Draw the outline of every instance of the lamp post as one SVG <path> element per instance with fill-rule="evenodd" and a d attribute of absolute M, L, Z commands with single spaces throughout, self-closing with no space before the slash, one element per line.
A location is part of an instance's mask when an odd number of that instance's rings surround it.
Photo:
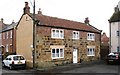
<path fill-rule="evenodd" d="M 34 0 L 33 13 L 33 69 L 35 69 L 35 59 L 36 55 L 35 57 L 36 53 L 36 30 L 35 17 L 35 0 Z"/>

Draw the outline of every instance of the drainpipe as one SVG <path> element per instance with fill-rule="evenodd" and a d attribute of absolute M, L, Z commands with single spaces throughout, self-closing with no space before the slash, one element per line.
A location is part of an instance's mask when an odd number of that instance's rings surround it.
<path fill-rule="evenodd" d="M 111 24 L 110 20 L 108 20 L 109 22 L 109 26 L 110 24 L 109 29 L 109 37 L 110 35 L 109 40 L 109 54 L 111 51 L 111 46 L 112 48 L 111 43 Z"/>

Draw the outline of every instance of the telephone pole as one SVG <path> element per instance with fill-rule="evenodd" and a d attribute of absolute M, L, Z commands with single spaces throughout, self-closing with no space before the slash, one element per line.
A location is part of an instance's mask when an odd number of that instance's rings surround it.
<path fill-rule="evenodd" d="M 34 0 L 33 13 L 33 69 L 35 69 L 35 64 L 36 52 L 36 30 L 35 17 L 35 0 Z"/>

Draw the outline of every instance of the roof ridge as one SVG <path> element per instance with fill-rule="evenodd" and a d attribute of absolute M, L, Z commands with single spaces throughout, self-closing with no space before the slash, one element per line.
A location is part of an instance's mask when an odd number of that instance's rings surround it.
<path fill-rule="evenodd" d="M 87 25 L 85 23 L 73 20 L 66 19 L 57 17 L 45 15 L 41 14 L 43 15 L 35 14 L 38 16 L 43 16 L 52 18 L 62 20 L 73 22 L 84 24 Z"/>

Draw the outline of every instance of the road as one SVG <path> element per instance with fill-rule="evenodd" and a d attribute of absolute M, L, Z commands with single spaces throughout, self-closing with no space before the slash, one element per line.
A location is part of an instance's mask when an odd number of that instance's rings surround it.
<path fill-rule="evenodd" d="M 88 64 L 72 64 L 65 66 L 61 66 L 58 68 L 53 69 L 45 71 L 44 70 L 40 71 L 42 70 L 36 70 L 28 69 L 24 70 L 20 69 L 10 70 L 8 68 L 4 68 L 2 69 L 3 75 L 14 75 L 12 74 L 19 75 L 40 75 L 40 73 L 44 73 L 45 75 L 49 74 L 53 75 L 51 74 L 63 73 L 61 74 L 66 73 L 77 73 L 75 74 L 79 73 L 77 74 L 82 73 L 79 75 L 90 75 L 88 74 L 93 75 L 100 75 L 98 74 L 103 75 L 118 75 L 118 73 L 120 69 L 118 65 L 106 65 L 105 63 L 101 62 L 100 63 Z"/>
<path fill-rule="evenodd" d="M 93 65 L 89 65 L 85 67 L 73 69 L 71 70 L 61 72 L 63 73 L 118 73 L 118 66 L 116 65 L 109 65 L 101 64 L 97 65 L 99 64 L 95 64 Z"/>

